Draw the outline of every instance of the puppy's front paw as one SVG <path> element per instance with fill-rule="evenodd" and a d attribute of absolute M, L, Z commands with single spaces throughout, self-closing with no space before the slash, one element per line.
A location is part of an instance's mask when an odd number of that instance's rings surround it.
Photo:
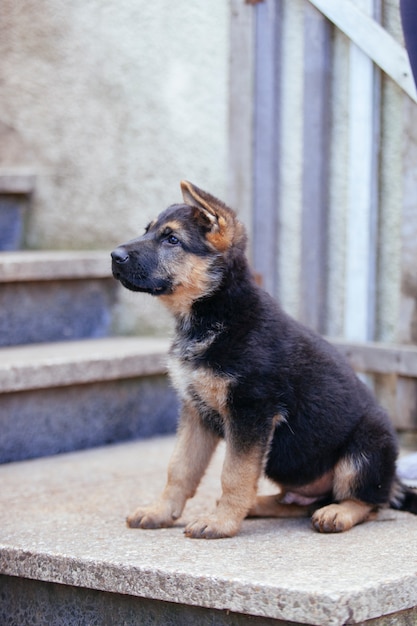
<path fill-rule="evenodd" d="M 184 533 L 188 538 L 205 539 L 215 539 L 233 537 L 238 532 L 240 524 L 233 522 L 233 520 L 221 518 L 221 516 L 213 515 L 198 519 L 186 526 Z"/>
<path fill-rule="evenodd" d="M 154 505 L 136 509 L 127 519 L 127 525 L 131 528 L 156 529 L 159 528 L 169 527 L 173 525 L 177 518 L 172 512 L 172 508 L 169 503 L 157 503 Z"/>

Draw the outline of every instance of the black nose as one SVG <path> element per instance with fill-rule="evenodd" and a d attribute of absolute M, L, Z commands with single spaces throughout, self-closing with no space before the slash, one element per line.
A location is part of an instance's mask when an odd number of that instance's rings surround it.
<path fill-rule="evenodd" d="M 122 264 L 128 261 L 129 257 L 129 255 L 126 249 L 122 247 L 118 247 L 113 251 L 111 252 L 111 256 L 114 262 L 119 263 L 117 264 Z"/>

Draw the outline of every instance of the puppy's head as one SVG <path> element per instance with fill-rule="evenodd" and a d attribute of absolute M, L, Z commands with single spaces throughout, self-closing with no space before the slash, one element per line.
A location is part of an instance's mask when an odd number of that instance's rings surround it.
<path fill-rule="evenodd" d="M 221 283 L 225 267 L 232 254 L 243 254 L 246 241 L 244 228 L 237 218 L 235 213 L 222 202 L 188 182 L 182 181 L 181 186 L 184 203 L 172 205 L 147 226 L 144 235 L 120 246 L 111 253 L 113 275 L 128 289 L 160 296 L 165 304 L 175 313 L 186 314 L 193 302 L 214 292 Z"/>

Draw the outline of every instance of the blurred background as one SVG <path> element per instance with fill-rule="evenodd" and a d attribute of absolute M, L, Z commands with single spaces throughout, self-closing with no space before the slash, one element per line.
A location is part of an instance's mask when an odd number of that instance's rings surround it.
<path fill-rule="evenodd" d="M 336 3 L 325 0 L 269 0 L 247 3 L 242 0 L 148 1 L 64 0 L 3 0 L 0 28 L 0 229 L 3 233 L 1 262 L 12 251 L 60 251 L 61 264 L 77 266 L 73 252 L 90 254 L 96 250 L 95 272 L 110 279 L 110 252 L 116 245 L 141 233 L 148 221 L 170 204 L 180 200 L 179 181 L 186 178 L 234 207 L 249 230 L 249 258 L 265 288 L 278 298 L 289 313 L 323 333 L 350 342 L 417 343 L 417 108 L 415 90 L 403 41 L 398 0 L 346 0 Z M 118 289 L 109 309 L 106 332 L 115 335 L 167 335 L 172 321 L 155 299 Z M 398 402 L 398 378 L 383 386 L 391 404 Z M 407 406 L 417 407 L 415 382 L 407 381 Z M 8 286 L 18 278 L 8 270 Z"/>

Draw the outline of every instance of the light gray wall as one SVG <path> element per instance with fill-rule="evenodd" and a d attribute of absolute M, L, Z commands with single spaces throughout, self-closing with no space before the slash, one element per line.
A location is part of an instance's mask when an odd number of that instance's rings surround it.
<path fill-rule="evenodd" d="M 27 229 L 26 246 L 36 249 L 61 248 L 69 249 L 110 248 L 142 231 L 144 225 L 162 209 L 180 199 L 179 180 L 186 178 L 222 197 L 226 194 L 229 5 L 225 0 L 176 0 L 112 0 L 2 0 L 0 26 L 0 168 L 30 168 L 37 176 L 37 185 Z M 125 330 L 135 330 L 126 311 L 119 322 Z M 153 316 L 150 312 L 150 325 L 154 327 Z"/>

